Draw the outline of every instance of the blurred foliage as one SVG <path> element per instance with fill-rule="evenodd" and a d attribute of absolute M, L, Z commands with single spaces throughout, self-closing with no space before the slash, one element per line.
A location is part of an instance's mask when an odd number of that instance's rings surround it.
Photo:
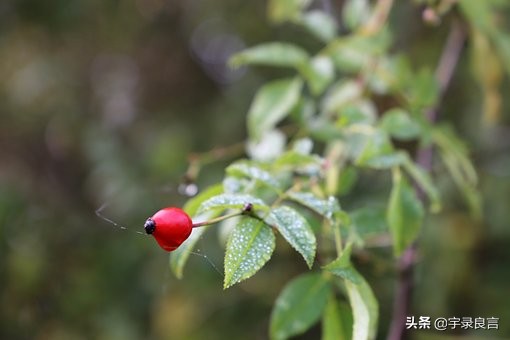
<path fill-rule="evenodd" d="M 180 282 L 168 271 L 168 258 L 151 239 L 136 234 L 146 217 L 164 205 L 180 205 L 186 200 L 177 190 L 190 155 L 245 140 L 245 116 L 255 88 L 270 80 L 289 76 L 293 72 L 265 68 L 232 70 L 226 65 L 229 57 L 242 48 L 270 40 L 291 41 L 313 50 L 321 46 L 299 26 L 288 24 L 275 27 L 266 22 L 266 3 L 234 1 L 194 1 L 5 0 L 0 3 L 0 311 L 0 337 L 8 339 L 136 339 L 140 338 L 183 339 L 266 338 L 272 305 L 285 283 L 307 268 L 300 256 L 277 238 L 278 254 L 254 277 L 233 289 L 222 291 L 222 277 L 215 269 L 222 261 L 221 241 L 211 236 L 200 238 Z M 510 337 L 508 294 L 510 250 L 509 203 L 510 195 L 510 121 L 508 97 L 500 95 L 509 92 L 508 77 L 502 77 L 510 65 L 508 35 L 510 25 L 505 1 L 465 1 L 460 10 L 473 21 L 473 39 L 463 57 L 441 106 L 441 116 L 463 135 L 478 174 L 484 212 L 482 220 L 474 219 L 443 168 L 434 169 L 443 197 L 443 212 L 428 219 L 422 234 L 413 311 L 414 315 L 500 317 L 500 330 L 489 336 Z M 390 26 L 397 48 L 408 56 L 414 69 L 437 63 L 446 34 L 445 25 L 433 27 L 438 20 L 449 24 L 455 14 L 441 7 L 452 1 L 398 2 L 391 13 Z M 394 265 L 383 260 L 392 250 L 383 248 L 353 258 L 356 266 L 370 282 L 381 305 L 381 337 L 386 334 L 393 297 Z M 391 178 L 365 171 L 342 178 L 340 185 L 352 188 L 348 201 L 342 203 L 345 208 L 359 210 L 358 219 L 377 220 L 377 197 L 386 194 Z M 341 19 L 340 32 L 357 25 L 356 20 L 340 18 L 344 2 L 317 1 L 311 5 Z M 200 189 L 222 177 L 226 163 L 222 161 L 206 166 L 197 182 Z M 109 204 L 103 214 L 130 228 L 126 233 L 97 218 L 93 212 L 105 202 Z M 347 60 L 337 60 L 347 71 L 356 67 L 359 54 Z M 315 327 L 301 338 L 317 339 L 321 328 Z M 323 41 L 329 38 L 328 29 L 315 33 Z M 388 98 L 380 97 L 377 103 L 389 108 Z M 418 87 L 408 93 L 422 98 Z M 328 313 L 339 313 L 329 301 Z M 315 88 L 319 93 L 323 85 L 319 80 Z M 304 22 L 313 26 L 313 16 Z M 359 41 L 345 42 L 359 47 Z M 273 18 L 282 21 L 294 18 Z"/>

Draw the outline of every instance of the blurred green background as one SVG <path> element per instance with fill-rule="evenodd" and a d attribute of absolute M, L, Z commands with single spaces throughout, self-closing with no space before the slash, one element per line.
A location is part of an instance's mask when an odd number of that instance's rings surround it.
<path fill-rule="evenodd" d="M 306 269 L 294 252 L 281 243 L 277 254 L 257 276 L 227 291 L 222 290 L 222 269 L 222 248 L 217 237 L 211 232 L 199 242 L 198 251 L 208 257 L 192 256 L 181 282 L 169 274 L 168 257 L 151 238 L 134 233 L 155 210 L 167 205 L 180 205 L 187 199 L 177 190 L 187 167 L 188 154 L 241 142 L 245 136 L 245 115 L 253 92 L 264 81 L 282 73 L 266 69 L 232 71 L 224 65 L 229 55 L 247 46 L 271 40 L 292 40 L 315 50 L 321 46 L 293 26 L 272 27 L 265 18 L 265 3 L 257 1 L 73 0 L 2 0 L 0 10 L 0 339 L 265 339 L 273 301 L 287 280 Z M 446 195 L 444 212 L 429 219 L 423 233 L 412 314 L 439 317 L 463 316 L 500 318 L 500 331 L 479 331 L 480 337 L 510 338 L 510 103 L 505 95 L 498 124 L 483 125 L 482 96 L 470 70 L 471 62 L 466 49 L 440 114 L 466 139 L 479 173 L 485 211 L 483 221 L 473 221 L 454 186 L 439 175 L 441 189 Z M 436 65 L 448 27 L 430 27 L 422 24 L 419 8 L 408 2 L 398 2 L 391 18 L 396 49 L 409 53 L 415 65 Z M 394 271 L 387 248 L 357 262 L 373 286 L 381 306 L 380 336 L 386 335 L 393 297 Z M 204 168 L 199 177 L 199 189 L 222 178 L 226 160 Z M 95 209 L 108 202 L 104 215 L 130 228 L 125 232 L 94 216 Z M 381 187 L 360 183 L 355 189 L 353 200 Z M 339 14 L 341 2 L 317 1 L 315 5 Z M 316 339 L 321 333 L 317 326 L 301 338 Z M 508 79 L 503 84 L 502 93 L 509 93 Z M 431 331 L 421 334 L 425 338 L 438 334 Z"/>

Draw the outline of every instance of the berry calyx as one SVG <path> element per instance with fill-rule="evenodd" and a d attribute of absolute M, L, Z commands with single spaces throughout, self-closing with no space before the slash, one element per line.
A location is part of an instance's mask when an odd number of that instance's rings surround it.
<path fill-rule="evenodd" d="M 160 247 L 167 251 L 172 251 L 176 249 L 188 238 L 191 233 L 193 225 L 191 218 L 181 209 L 174 207 L 167 207 L 156 212 L 152 217 L 148 218 L 144 225 L 144 228 L 147 234 L 153 235 Z"/>
<path fill-rule="evenodd" d="M 152 218 L 148 218 L 145 223 L 144 226 L 144 228 L 147 234 L 152 234 L 154 232 L 155 228 L 156 225 L 154 220 Z"/>

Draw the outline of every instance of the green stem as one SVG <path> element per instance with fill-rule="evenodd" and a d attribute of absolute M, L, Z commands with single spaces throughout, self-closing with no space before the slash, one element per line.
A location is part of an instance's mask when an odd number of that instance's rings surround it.
<path fill-rule="evenodd" d="M 334 224 L 333 226 L 332 224 L 334 235 L 335 245 L 338 256 L 340 256 L 342 252 L 342 246 L 341 233 L 340 228 L 338 224 Z"/>
<path fill-rule="evenodd" d="M 246 213 L 247 212 L 243 209 L 244 210 L 236 212 L 229 214 L 228 214 L 214 218 L 210 220 L 205 221 L 196 223 L 193 223 L 192 227 L 194 228 L 199 227 L 205 226 L 217 223 L 227 219 L 230 218 L 237 216 L 242 215 Z"/>
<path fill-rule="evenodd" d="M 372 35 L 378 33 L 387 21 L 391 8 L 393 5 L 394 0 L 378 0 L 374 7 L 373 13 L 366 24 L 361 28 L 361 34 Z"/>

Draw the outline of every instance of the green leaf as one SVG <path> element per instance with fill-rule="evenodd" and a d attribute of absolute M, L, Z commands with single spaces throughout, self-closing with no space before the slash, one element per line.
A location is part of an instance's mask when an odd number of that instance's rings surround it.
<path fill-rule="evenodd" d="M 276 129 L 272 129 L 265 132 L 261 137 L 259 141 L 249 140 L 246 147 L 246 151 L 251 159 L 265 162 L 272 161 L 281 155 L 284 151 L 286 142 L 286 138 L 285 134 L 280 131 Z"/>
<path fill-rule="evenodd" d="M 496 25 L 496 21 L 494 17 L 494 11 L 497 10 L 496 6 L 497 2 L 489 0 L 484 1 L 472 0 L 464 0 L 459 2 L 459 6 L 464 15 L 466 16 L 470 24 L 475 26 L 479 30 L 485 34 L 490 35 L 494 34 L 498 29 Z"/>
<path fill-rule="evenodd" d="M 351 254 L 352 250 L 352 244 L 348 244 L 342 252 L 342 253 L 337 259 L 321 268 L 335 275 L 341 277 L 346 280 L 349 280 L 356 284 L 360 283 L 359 275 L 353 267 L 350 261 Z"/>
<path fill-rule="evenodd" d="M 358 178 L 358 174 L 355 167 L 351 166 L 344 167 L 346 168 L 341 169 L 338 181 L 338 185 L 337 194 L 340 195 L 345 195 L 349 193 L 355 185 Z"/>
<path fill-rule="evenodd" d="M 337 112 L 345 106 L 352 103 L 360 98 L 362 94 L 362 88 L 359 82 L 351 80 L 352 81 L 343 81 L 339 82 L 331 87 L 323 99 L 322 104 L 322 108 L 324 112 Z"/>
<path fill-rule="evenodd" d="M 392 153 L 380 155 L 375 156 L 370 158 L 363 163 L 364 166 L 370 167 L 376 169 L 389 169 L 404 164 L 408 157 L 406 153 L 402 151 L 398 151 Z"/>
<path fill-rule="evenodd" d="M 458 179 L 474 186 L 477 184 L 478 178 L 475 168 L 469 158 L 469 151 L 464 143 L 449 126 L 441 126 L 434 129 L 432 134 L 432 138 L 439 147 L 441 151 L 447 153 L 454 161 L 456 169 L 452 171 L 452 175 L 458 175 Z"/>
<path fill-rule="evenodd" d="M 394 138 L 402 140 L 411 140 L 416 139 L 419 137 L 421 130 L 419 125 L 417 122 L 413 121 L 408 112 L 402 109 L 392 109 L 384 113 L 383 117 L 381 121 L 381 128 L 385 130 L 388 134 Z"/>
<path fill-rule="evenodd" d="M 271 315 L 270 328 L 270 337 L 275 340 L 286 339 L 292 336 L 300 334 L 304 332 L 319 320 L 326 305 L 328 297 L 331 293 L 329 282 L 324 279 L 320 274 L 311 273 L 302 275 L 288 283 L 277 299 Z"/>
<path fill-rule="evenodd" d="M 249 185 L 249 180 L 242 178 L 235 177 L 225 176 L 222 183 L 223 185 L 224 193 L 227 194 L 232 194 L 239 195 L 244 193 L 246 189 Z"/>
<path fill-rule="evenodd" d="M 312 10 L 302 15 L 302 17 L 296 21 L 302 25 L 311 33 L 321 41 L 326 43 L 332 40 L 336 37 L 338 28 L 336 22 L 333 17 L 322 11 L 316 10 Z"/>
<path fill-rule="evenodd" d="M 368 206 L 353 211 L 350 214 L 352 220 L 352 224 L 357 234 L 364 238 L 368 236 L 380 234 L 387 232 L 387 226 L 385 218 L 386 211 L 384 207 L 376 206 Z"/>
<path fill-rule="evenodd" d="M 236 226 L 231 234 L 226 247 L 224 267 L 225 272 L 224 283 L 224 289 L 225 289 L 252 276 L 270 259 L 275 247 L 275 237 L 273 232 L 270 227 L 258 219 L 247 217 L 243 217 L 238 225 Z"/>
<path fill-rule="evenodd" d="M 441 200 L 439 192 L 437 188 L 430 177 L 424 169 L 415 163 L 408 157 L 403 164 L 404 168 L 414 180 L 426 194 L 430 202 L 430 211 L 436 213 L 441 210 Z"/>
<path fill-rule="evenodd" d="M 302 139 L 298 139 L 293 142 L 292 151 L 294 151 L 300 154 L 305 155 L 310 155 L 312 151 L 313 147 L 313 143 L 312 139 L 308 138 L 300 138 Z"/>
<path fill-rule="evenodd" d="M 335 126 L 331 124 L 330 120 L 322 118 L 317 118 L 310 121 L 307 127 L 309 130 L 312 137 L 318 141 L 329 142 L 340 139 L 345 137 L 344 132 L 339 129 Z"/>
<path fill-rule="evenodd" d="M 180 279 L 183 277 L 183 273 L 184 267 L 188 259 L 196 244 L 202 235 L 210 227 L 203 227 L 199 228 L 194 228 L 191 234 L 185 242 L 180 245 L 177 249 L 170 254 L 170 266 L 171 270 L 178 279 Z"/>
<path fill-rule="evenodd" d="M 280 42 L 271 42 L 252 47 L 236 54 L 231 57 L 228 64 L 236 68 L 245 65 L 260 65 L 286 67 L 297 67 L 302 64 L 307 63 L 309 59 L 309 55 L 305 50 L 298 46 L 293 44 Z"/>
<path fill-rule="evenodd" d="M 356 157 L 355 164 L 361 166 L 368 166 L 376 168 L 383 168 L 386 164 L 386 167 L 391 166 L 394 164 L 402 161 L 402 155 L 395 153 L 392 144 L 389 139 L 387 134 L 383 131 L 379 129 L 366 129 L 366 131 L 360 131 L 361 141 L 352 140 L 355 143 L 360 143 L 361 149 Z M 383 158 L 381 159 L 382 156 L 388 156 L 388 159 Z M 349 140 L 350 144 L 351 140 Z"/>
<path fill-rule="evenodd" d="M 310 176 L 319 174 L 321 170 L 322 158 L 316 155 L 309 155 L 298 152 L 292 150 L 286 152 L 279 158 L 274 162 L 274 168 L 278 170 L 285 170 L 294 172 L 298 174 L 310 175 Z"/>
<path fill-rule="evenodd" d="M 494 46 L 490 41 L 488 36 L 475 29 L 470 32 L 471 60 L 472 70 L 483 96 L 483 103 L 482 110 L 484 123 L 493 124 L 497 123 L 501 117 L 501 103 L 502 99 L 501 92 L 501 88 L 503 77 L 503 69 L 504 63 L 510 64 L 509 58 L 500 58 Z M 507 34 L 503 36 L 507 39 Z"/>
<path fill-rule="evenodd" d="M 349 280 L 344 281 L 352 310 L 353 318 L 353 322 L 352 339 L 359 340 L 370 340 L 375 339 L 377 331 L 378 315 L 378 303 L 370 287 L 363 277 L 353 268 L 357 279 L 360 283 L 356 284 Z"/>
<path fill-rule="evenodd" d="M 421 69 L 418 73 L 414 75 L 413 79 L 408 83 L 408 99 L 411 105 L 414 109 L 418 110 L 426 108 L 433 106 L 436 102 L 438 98 L 439 94 L 439 87 L 437 81 L 432 71 L 425 69 Z"/>
<path fill-rule="evenodd" d="M 337 125 L 342 126 L 340 127 L 356 124 L 374 125 L 377 115 L 377 110 L 373 102 L 364 99 L 362 100 L 358 100 L 343 107 L 340 111 L 340 115 L 337 121 Z"/>
<path fill-rule="evenodd" d="M 393 174 L 393 187 L 390 196 L 387 214 L 387 220 L 393 239 L 393 243 L 395 256 L 399 256 L 405 249 L 411 245 L 418 236 L 424 215 L 424 210 L 421 202 L 416 195 L 415 190 L 411 187 L 407 181 L 402 175 L 398 169 L 394 169 Z"/>
<path fill-rule="evenodd" d="M 250 195 L 242 194 L 221 194 L 210 198 L 202 203 L 198 209 L 198 213 L 202 213 L 208 211 L 220 210 L 233 209 L 237 209 L 241 210 L 244 206 L 244 205 L 249 203 L 253 205 L 253 210 L 260 210 L 267 211 L 268 209 L 267 205 L 260 199 L 256 197 Z"/>
<path fill-rule="evenodd" d="M 334 295 L 330 295 L 323 315 L 322 324 L 322 335 L 321 340 L 352 340 L 352 326 L 353 322 L 352 313 L 349 307 L 346 303 L 335 301 Z"/>
<path fill-rule="evenodd" d="M 301 16 L 301 12 L 310 4 L 311 0 L 270 0 L 268 3 L 268 16 L 271 21 L 275 23 L 280 23 L 291 20 L 296 20 Z"/>
<path fill-rule="evenodd" d="M 391 91 L 396 92 L 407 92 L 410 83 L 412 83 L 414 76 L 409 58 L 405 55 L 397 55 L 379 57 L 377 64 L 372 72 L 366 75 L 367 77 L 368 84 L 373 91 L 377 93 L 384 94 Z"/>
<path fill-rule="evenodd" d="M 279 158 L 274 163 L 276 167 L 293 167 L 308 166 L 313 165 L 315 166 L 320 165 L 321 158 L 315 155 L 306 155 L 292 150 L 287 152 L 286 152 Z"/>
<path fill-rule="evenodd" d="M 204 190 L 194 197 L 188 200 L 182 209 L 190 216 L 194 216 L 197 212 L 201 204 L 206 200 L 212 197 L 223 193 L 223 184 L 219 183 L 211 186 Z"/>
<path fill-rule="evenodd" d="M 292 208 L 285 206 L 281 206 L 272 210 L 264 219 L 265 222 L 277 229 L 290 245 L 303 256 L 309 268 L 312 267 L 316 251 L 316 238 L 310 226 L 304 217 Z"/>
<path fill-rule="evenodd" d="M 300 96 L 301 90 L 303 84 L 302 80 L 298 78 L 273 81 L 263 86 L 258 91 L 251 105 L 248 115 L 248 130 L 252 139 L 259 141 L 262 135 L 266 132 L 272 129 L 279 122 L 287 116 L 298 101 Z"/>
<path fill-rule="evenodd" d="M 481 218 L 482 212 L 480 194 L 477 189 L 477 185 L 478 179 L 476 171 L 469 157 L 467 148 L 464 144 L 456 135 L 453 130 L 446 126 L 442 126 L 434 129 L 431 137 L 438 146 L 440 155 L 443 162 L 446 166 L 454 182 L 462 193 L 471 211 L 475 218 Z"/>
<path fill-rule="evenodd" d="M 499 32 L 493 36 L 494 43 L 496 48 L 497 48 L 500 60 L 504 67 L 508 75 L 510 75 L 510 36 L 501 32 Z"/>
<path fill-rule="evenodd" d="M 350 30 L 354 30 L 364 23 L 370 18 L 371 11 L 370 6 L 368 0 L 349 0 L 344 3 L 342 14 L 343 21 Z"/>
<path fill-rule="evenodd" d="M 245 163 L 244 161 L 242 162 L 238 162 L 231 165 L 226 168 L 227 175 L 242 177 L 243 176 L 253 179 L 269 187 L 279 191 L 280 187 L 280 183 L 268 172 L 254 165 Z"/>
<path fill-rule="evenodd" d="M 319 56 L 314 58 L 307 63 L 302 64 L 299 68 L 299 70 L 303 77 L 306 79 L 311 91 L 315 95 L 320 95 L 331 83 L 334 79 L 335 73 L 334 66 L 330 58 L 323 56 Z"/>
<path fill-rule="evenodd" d="M 224 220 L 219 223 L 217 235 L 218 236 L 218 240 L 220 244 L 224 249 L 232 232 L 239 223 L 243 215 L 238 215 L 240 216 L 236 216 Z"/>
<path fill-rule="evenodd" d="M 315 114 L 316 110 L 316 104 L 314 99 L 304 93 L 303 93 L 297 103 L 291 111 L 290 118 L 295 122 L 302 126 L 305 126 Z"/>
<path fill-rule="evenodd" d="M 375 57 L 378 57 L 386 51 L 390 43 L 391 39 L 389 32 L 383 29 L 380 33 L 372 36 L 364 36 L 357 34 L 346 37 L 338 38 L 331 42 L 328 46 L 325 54 L 331 57 L 337 69 L 342 72 L 355 73 L 359 73 L 368 66 Z"/>
<path fill-rule="evenodd" d="M 289 198 L 312 210 L 326 218 L 332 222 L 336 213 L 340 211 L 340 206 L 338 202 L 335 197 L 331 196 L 326 200 L 318 197 L 312 193 L 308 192 L 296 192 L 292 191 L 288 193 L 288 198 Z"/>

